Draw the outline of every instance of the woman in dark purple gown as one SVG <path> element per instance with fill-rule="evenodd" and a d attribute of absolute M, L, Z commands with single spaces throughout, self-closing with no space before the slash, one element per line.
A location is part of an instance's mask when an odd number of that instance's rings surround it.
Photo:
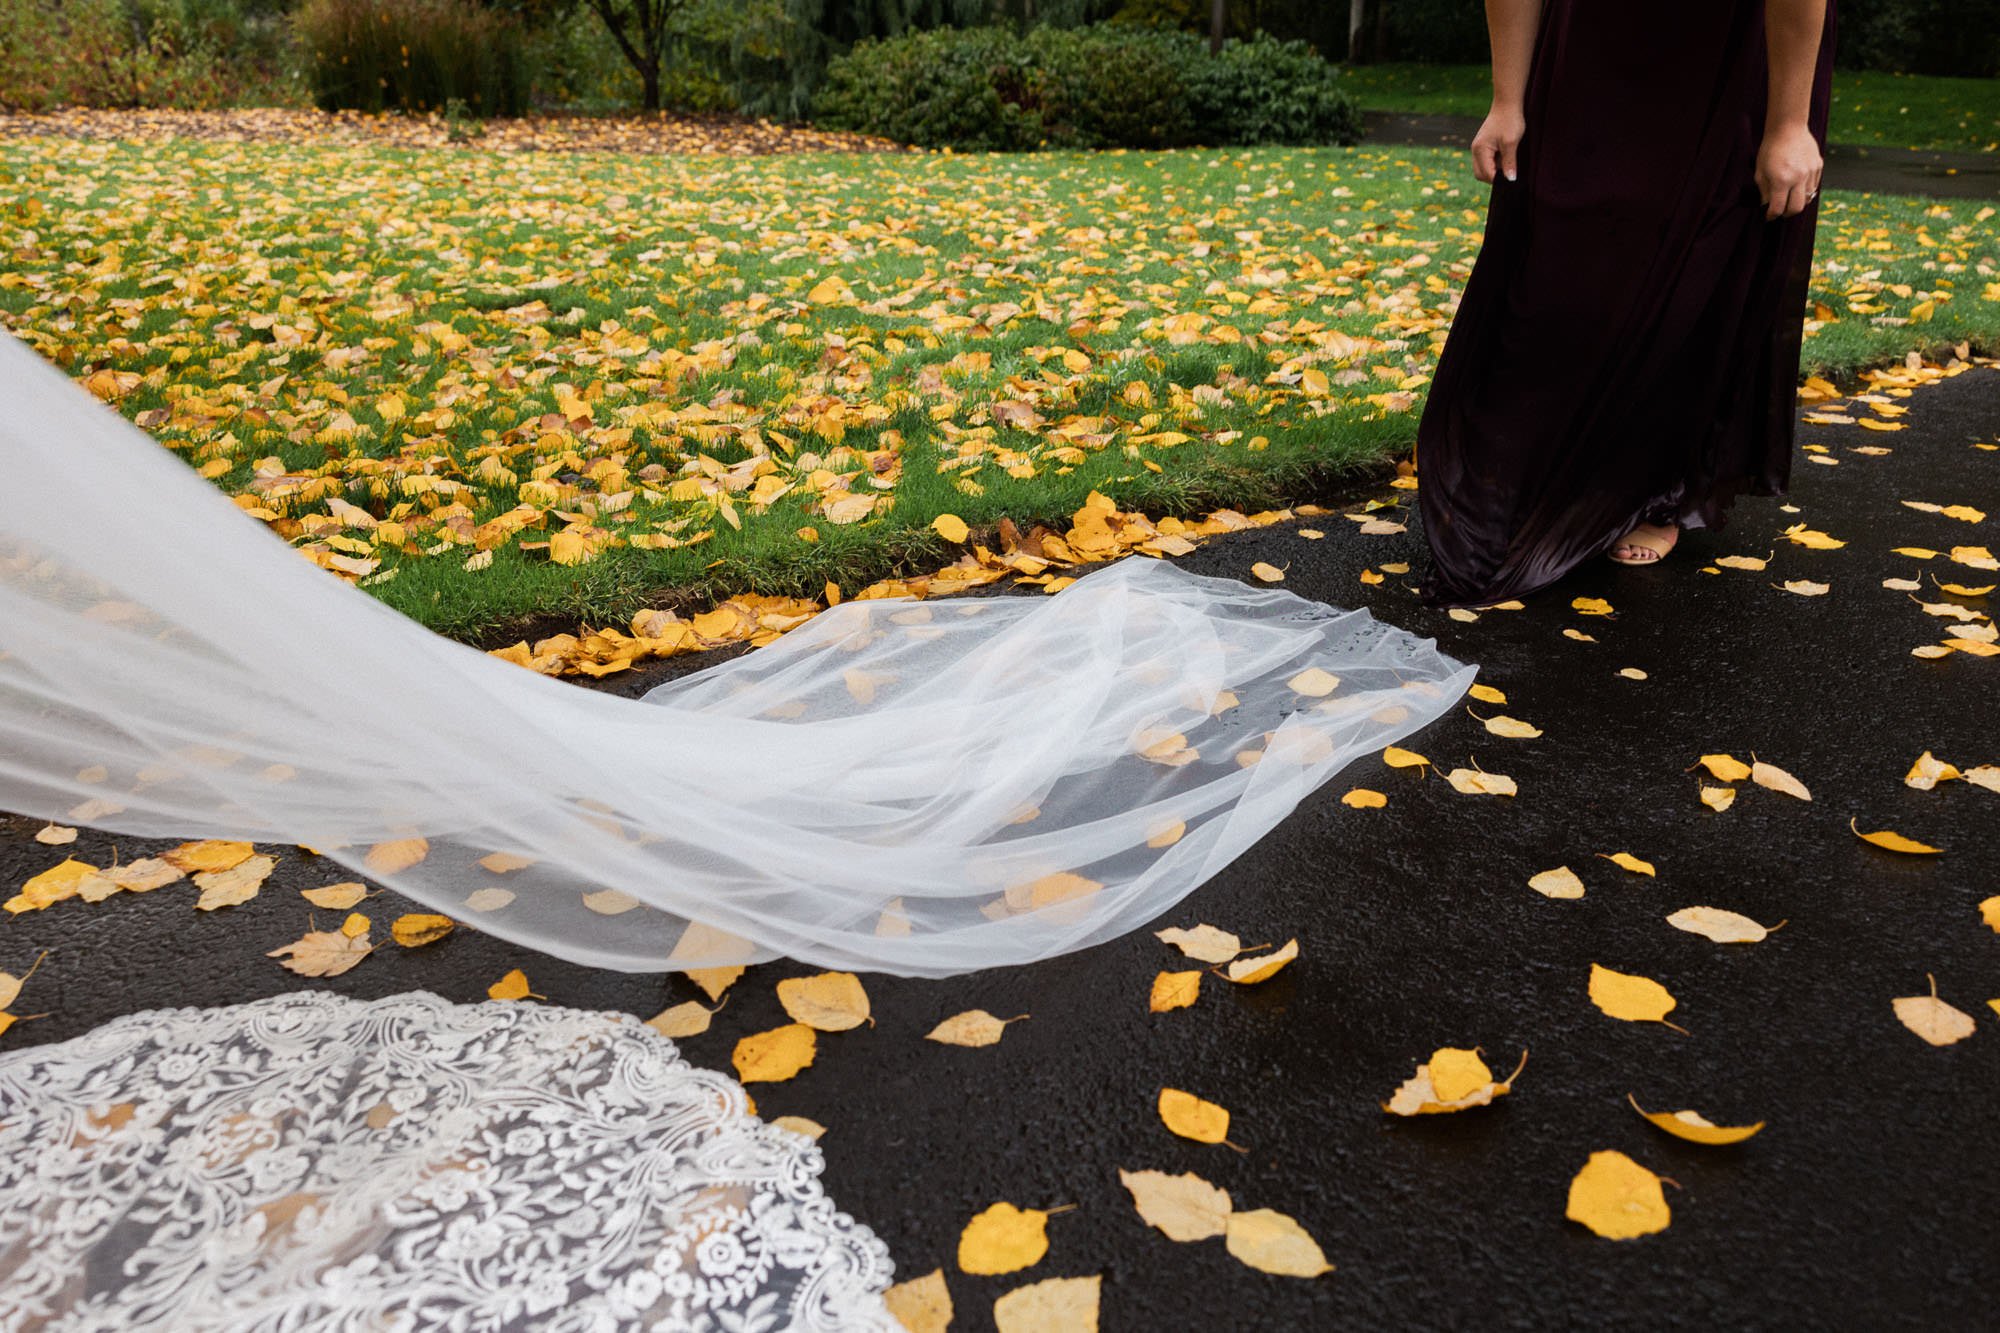
<path fill-rule="evenodd" d="M 1419 505 L 1433 560 L 1420 592 L 1430 606 L 1482 606 L 1538 590 L 1598 553 L 1632 564 L 1664 557 L 1680 527 L 1718 527 L 1736 494 L 1784 495 L 1789 480 L 1795 393 L 1834 49 L 1832 0 L 1682 0 L 1668 7 L 1620 0 L 1487 0 L 1494 55 L 1495 106 L 1474 144 L 1475 169 L 1492 187 L 1486 234 L 1439 362 L 1418 435 Z"/>

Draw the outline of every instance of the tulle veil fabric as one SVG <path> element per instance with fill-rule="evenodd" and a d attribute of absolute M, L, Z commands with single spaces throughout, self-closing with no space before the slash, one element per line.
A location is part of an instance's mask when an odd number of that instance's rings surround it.
<path fill-rule="evenodd" d="M 584 964 L 636 971 L 694 969 L 791 957 L 833 967 L 932 977 L 1041 959 L 1101 942 L 1152 920 L 1202 883 L 1351 760 L 1408 736 L 1454 705 L 1476 669 L 1373 617 L 1135 557 L 1094 571 L 1057 596 L 847 602 L 762 649 L 627 700 L 553 681 L 438 636 L 315 568 L 198 475 L 10 336 L 0 338 L 0 808 L 143 836 L 221 836 L 301 844 L 481 930 Z"/>

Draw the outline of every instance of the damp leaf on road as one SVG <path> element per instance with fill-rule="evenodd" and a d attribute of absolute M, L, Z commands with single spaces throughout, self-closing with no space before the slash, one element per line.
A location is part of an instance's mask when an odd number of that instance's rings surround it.
<path fill-rule="evenodd" d="M 1976 1025 L 1971 1016 L 1939 998 L 1935 978 L 1929 975 L 1930 994 L 1922 996 L 1897 997 L 1892 1003 L 1895 1016 L 1911 1031 L 1933 1046 L 1950 1045 L 1974 1034 Z"/>
<path fill-rule="evenodd" d="M 1663 985 L 1647 977 L 1620 972 L 1592 963 L 1588 989 L 1589 998 L 1603 1012 L 1616 1019 L 1633 1022 L 1658 1022 L 1681 1031 L 1664 1016 L 1676 1007 L 1677 1001 Z"/>
<path fill-rule="evenodd" d="M 1007 1025 L 1028 1017 L 1024 1014 L 1003 1020 L 982 1009 L 973 1009 L 953 1016 L 939 1023 L 926 1035 L 927 1039 L 949 1045 L 978 1048 L 994 1045 L 1000 1040 Z"/>
<path fill-rule="evenodd" d="M 1744 1126 L 1718 1126 L 1693 1110 L 1670 1112 L 1647 1112 L 1637 1103 L 1635 1095 L 1628 1093 L 1628 1101 L 1641 1116 L 1668 1134 L 1690 1142 L 1719 1146 L 1740 1143 L 1756 1135 L 1766 1124 L 1762 1121 Z"/>
<path fill-rule="evenodd" d="M 1565 1217 L 1582 1224 L 1600 1237 L 1616 1240 L 1631 1239 L 1661 1231 L 1671 1223 L 1671 1212 L 1661 1187 L 1662 1178 L 1620 1151 L 1606 1150 L 1593 1153 L 1571 1182 Z"/>
<path fill-rule="evenodd" d="M 816 1053 L 816 1037 L 814 1029 L 802 1023 L 793 1023 L 743 1037 L 736 1044 L 732 1053 L 732 1062 L 740 1082 L 787 1081 L 813 1063 Z"/>
<path fill-rule="evenodd" d="M 1224 1235 L 1232 1209 L 1230 1194 L 1191 1172 L 1173 1176 L 1157 1170 L 1126 1171 L 1120 1168 L 1118 1176 L 1130 1194 L 1140 1218 L 1177 1242 L 1192 1242 Z"/>
<path fill-rule="evenodd" d="M 1270 1209 L 1256 1209 L 1243 1212 L 1232 1212 L 1227 1220 L 1225 1242 L 1228 1252 L 1248 1267 L 1273 1275 L 1312 1278 L 1334 1270 L 1319 1245 L 1299 1223 L 1287 1215 Z"/>
<path fill-rule="evenodd" d="M 777 995 L 786 1013 L 797 1022 L 817 1030 L 828 1032 L 850 1030 L 870 1020 L 870 1003 L 859 977 L 850 972 L 825 972 L 806 977 L 780 980 L 777 984 Z"/>

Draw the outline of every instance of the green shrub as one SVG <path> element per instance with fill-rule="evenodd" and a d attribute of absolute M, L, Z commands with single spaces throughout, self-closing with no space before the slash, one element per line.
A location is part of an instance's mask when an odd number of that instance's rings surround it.
<path fill-rule="evenodd" d="M 813 104 L 813 119 L 823 126 L 871 133 L 913 144 L 969 150 L 1270 144 L 1353 143 L 1359 135 L 1356 113 L 1338 84 L 1337 71 L 1301 43 L 1278 41 L 1261 34 L 1211 55 L 1204 41 L 1186 33 L 1102 23 L 1077 29 L 1036 28 L 1023 36 L 999 27 L 930 30 L 861 44 L 832 62 Z"/>
<path fill-rule="evenodd" d="M 527 110 L 529 83 L 523 29 L 510 15 L 461 0 L 304 0 L 295 20 L 305 53 L 314 98 L 323 109 L 435 111 L 457 101 L 474 116 L 514 116 Z"/>
<path fill-rule="evenodd" d="M 143 107 L 210 107 L 231 101 L 237 91 L 222 65 L 213 42 L 175 22 L 157 21 L 143 10 L 131 10 L 120 0 L 0 0 L 0 106 L 39 112 L 61 106 L 124 108 Z"/>

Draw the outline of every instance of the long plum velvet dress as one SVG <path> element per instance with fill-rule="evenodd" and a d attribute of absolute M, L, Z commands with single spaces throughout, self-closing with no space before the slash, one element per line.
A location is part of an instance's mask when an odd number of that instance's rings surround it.
<path fill-rule="evenodd" d="M 1796 216 L 1767 221 L 1754 176 L 1767 103 L 1768 71 L 1762 0 L 1682 0 L 1668 7 L 1617 0 L 1545 0 L 1528 83 L 1517 179 L 1493 184 L 1485 236 L 1437 368 L 1417 439 L 1418 503 L 1432 559 L 1419 593 L 1429 606 L 1479 606 L 1531 593 L 1613 546 L 1639 521 L 1717 528 L 1737 494 L 1785 495 L 1789 479 L 1797 373 L 1818 200 Z M 1830 0 L 1808 120 L 1815 138 L 1824 143 L 1834 40 Z"/>

